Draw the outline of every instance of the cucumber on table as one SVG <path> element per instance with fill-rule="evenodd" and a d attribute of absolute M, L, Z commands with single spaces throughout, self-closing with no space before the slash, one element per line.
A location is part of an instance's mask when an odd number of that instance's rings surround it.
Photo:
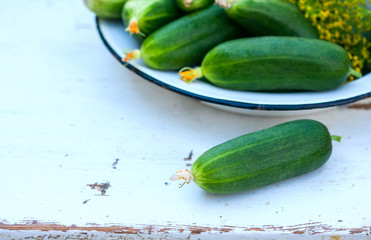
<path fill-rule="evenodd" d="M 126 30 L 133 34 L 138 34 L 144 36 L 148 35 L 162 26 L 177 18 L 180 14 L 175 4 L 174 0 L 128 0 L 123 9 L 122 10 L 122 19 L 125 26 L 127 26 Z"/>
<path fill-rule="evenodd" d="M 221 6 L 225 8 L 228 16 L 246 28 L 250 34 L 257 36 L 273 35 L 282 36 L 296 36 L 312 38 L 317 38 L 318 36 L 316 29 L 312 26 L 310 22 L 299 9 L 296 5 L 282 0 L 246 0 L 230 1 L 233 3 L 229 3 L 225 0 L 219 1 Z"/>
<path fill-rule="evenodd" d="M 207 52 L 217 45 L 228 40 L 234 39 L 241 36 L 243 32 L 240 27 L 230 20 L 223 9 L 218 6 L 212 6 L 189 14 L 175 20 L 157 30 L 148 36 L 142 44 L 140 50 L 135 50 L 127 54 L 122 61 L 127 61 L 141 57 L 145 64 L 152 68 L 162 70 L 178 70 L 183 67 L 189 65 L 195 65 L 200 63 Z"/>
<path fill-rule="evenodd" d="M 169 179 L 174 180 L 183 179 L 188 183 L 193 181 L 200 187 L 209 192 L 219 194 L 226 194 L 242 192 L 261 187 L 286 179 L 304 174 L 316 169 L 323 165 L 330 157 L 332 150 L 332 140 L 340 140 L 339 136 L 331 136 L 326 126 L 318 121 L 305 119 L 288 122 L 256 132 L 250 133 L 225 142 L 210 149 L 201 155 L 193 164 L 190 170 L 180 170 Z"/>
<path fill-rule="evenodd" d="M 98 16 L 104 18 L 108 18 L 117 19 L 121 18 L 121 15 L 122 9 L 127 0 L 84 0 L 85 5 L 93 12 Z"/>
<path fill-rule="evenodd" d="M 350 67 L 350 60 L 348 54 L 343 48 L 336 44 L 322 40 L 298 37 L 285 37 L 269 36 L 267 37 L 258 37 L 233 40 L 220 44 L 211 50 L 205 57 L 200 67 L 195 69 L 185 68 L 178 73 L 181 74 L 184 81 L 191 81 L 196 78 L 204 77 L 210 81 L 214 85 L 224 88 L 238 90 L 261 91 L 322 91 L 334 89 L 340 87 L 345 81 L 350 74 L 360 78 L 361 74 Z"/>

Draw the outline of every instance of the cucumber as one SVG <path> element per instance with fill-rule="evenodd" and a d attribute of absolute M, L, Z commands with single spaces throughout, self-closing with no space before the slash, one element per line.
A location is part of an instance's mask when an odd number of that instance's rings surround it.
<path fill-rule="evenodd" d="M 216 1 L 212 0 L 176 0 L 176 5 L 182 10 L 186 12 L 196 11 L 197 10 L 207 7 L 211 5 Z"/>
<path fill-rule="evenodd" d="M 332 150 L 332 140 L 339 140 L 339 136 L 331 136 L 326 126 L 315 120 L 304 119 L 284 123 L 264 130 L 247 134 L 228 141 L 214 147 L 203 153 L 193 164 L 190 170 L 180 170 L 169 179 L 174 180 L 183 179 L 188 183 L 193 181 L 200 187 L 209 192 L 219 194 L 226 194 L 242 192 L 261 187 L 286 179 L 301 175 L 307 173 L 316 169 L 323 165 L 330 157 Z"/>
<path fill-rule="evenodd" d="M 334 89 L 343 85 L 348 75 L 361 76 L 361 74 L 350 67 L 350 60 L 348 54 L 343 48 L 336 44 L 322 40 L 297 37 L 286 37 L 268 36 L 240 39 L 234 40 L 223 43 L 212 49 L 205 57 L 200 68 L 193 69 L 180 72 L 183 80 L 188 81 L 204 76 L 213 84 L 220 87 L 237 90 L 264 91 L 322 91 Z"/>
<path fill-rule="evenodd" d="M 127 0 L 84 0 L 85 5 L 93 12 L 98 16 L 104 18 L 118 19 L 122 17 L 121 16 L 122 9 Z"/>
<path fill-rule="evenodd" d="M 126 30 L 133 34 L 139 34 L 143 36 L 146 36 L 179 16 L 179 11 L 175 4 L 174 0 L 128 0 L 123 9 L 122 10 L 122 19 L 125 26 L 127 26 Z"/>
<path fill-rule="evenodd" d="M 239 37 L 242 31 L 241 28 L 229 19 L 224 10 L 217 6 L 212 6 L 189 14 L 175 20 L 157 30 L 147 37 L 141 46 L 140 50 L 135 50 L 129 53 L 122 61 L 128 61 L 136 58 L 141 57 L 145 64 L 152 68 L 162 70 L 179 70 L 182 66 L 200 64 L 206 53 L 215 46 L 225 41 Z"/>
<path fill-rule="evenodd" d="M 278 0 L 239 0 L 226 5 L 220 4 L 226 8 L 227 15 L 246 28 L 251 35 L 260 36 L 272 35 L 283 36 L 296 36 L 312 38 L 317 38 L 318 36 L 317 32 L 310 22 L 299 9 L 297 6 L 289 2 Z"/>

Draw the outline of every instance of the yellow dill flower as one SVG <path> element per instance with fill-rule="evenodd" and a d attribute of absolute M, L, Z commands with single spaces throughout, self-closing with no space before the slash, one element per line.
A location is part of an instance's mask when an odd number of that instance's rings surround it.
<path fill-rule="evenodd" d="M 370 40 L 365 37 L 366 32 L 371 31 L 371 11 L 365 8 L 366 0 L 293 0 L 285 0 L 298 6 L 305 16 L 317 30 L 319 35 L 319 38 L 325 40 L 339 44 L 348 52 L 351 60 L 351 67 L 358 71 L 361 71 L 367 62 L 371 63 L 370 53 L 369 49 L 371 46 Z"/>

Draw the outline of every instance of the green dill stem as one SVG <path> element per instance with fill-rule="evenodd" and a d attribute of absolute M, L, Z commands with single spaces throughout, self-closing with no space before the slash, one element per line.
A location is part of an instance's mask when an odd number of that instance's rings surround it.
<path fill-rule="evenodd" d="M 343 138 L 341 136 L 333 135 L 331 135 L 331 139 L 334 141 L 341 142 L 341 138 Z"/>
<path fill-rule="evenodd" d="M 361 78 L 362 76 L 362 74 L 354 69 L 352 68 L 350 68 L 348 75 L 348 76 L 351 75 L 356 77 L 357 78 Z"/>

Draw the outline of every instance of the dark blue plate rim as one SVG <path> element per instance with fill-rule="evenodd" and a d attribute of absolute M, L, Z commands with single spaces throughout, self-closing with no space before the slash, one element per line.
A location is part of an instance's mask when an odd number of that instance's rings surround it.
<path fill-rule="evenodd" d="M 285 111 L 308 110 L 326 108 L 334 107 L 349 104 L 354 102 L 360 100 L 371 97 L 371 91 L 367 93 L 359 95 L 349 98 L 341 99 L 334 101 L 325 102 L 310 104 L 284 105 L 286 104 L 260 104 L 227 100 L 209 97 L 197 94 L 180 89 L 173 86 L 165 83 L 141 71 L 129 63 L 123 62 L 119 54 L 114 50 L 108 42 L 103 33 L 101 29 L 100 18 L 96 17 L 95 21 L 98 32 L 101 39 L 106 47 L 109 51 L 118 61 L 129 69 L 145 79 L 157 85 L 166 89 L 194 99 L 214 104 L 231 107 L 254 110 L 275 111 Z"/>

